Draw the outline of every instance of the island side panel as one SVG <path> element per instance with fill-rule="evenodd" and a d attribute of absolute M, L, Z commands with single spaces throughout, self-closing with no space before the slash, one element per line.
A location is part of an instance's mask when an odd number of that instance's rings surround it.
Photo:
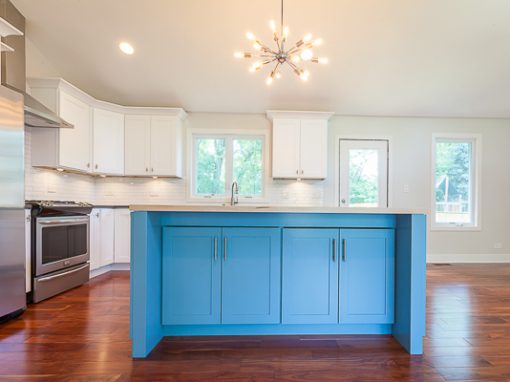
<path fill-rule="evenodd" d="M 426 215 L 401 215 L 397 217 L 396 240 L 396 271 L 395 322 L 393 326 L 393 336 L 407 349 L 410 354 L 423 354 L 423 339 L 425 335 L 426 283 Z"/>
<path fill-rule="evenodd" d="M 162 338 L 163 330 L 161 322 L 161 228 L 159 214 L 154 212 L 147 212 L 137 211 L 131 213 L 131 307 L 130 311 L 131 317 L 132 357 L 137 358 L 146 357 Z"/>

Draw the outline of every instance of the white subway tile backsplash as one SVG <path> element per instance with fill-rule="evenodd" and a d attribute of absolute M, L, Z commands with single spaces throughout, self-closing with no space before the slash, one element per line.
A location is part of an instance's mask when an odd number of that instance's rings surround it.
<path fill-rule="evenodd" d="M 182 179 L 166 179 L 112 177 L 102 178 L 44 169 L 35 168 L 31 166 L 31 129 L 26 127 L 25 142 L 25 168 L 26 174 L 25 199 L 30 200 L 58 200 L 87 202 L 97 205 L 161 204 L 183 204 L 187 202 L 186 180 Z M 322 182 L 270 180 L 266 186 L 267 204 L 290 206 L 322 206 L 324 198 L 324 187 Z"/>

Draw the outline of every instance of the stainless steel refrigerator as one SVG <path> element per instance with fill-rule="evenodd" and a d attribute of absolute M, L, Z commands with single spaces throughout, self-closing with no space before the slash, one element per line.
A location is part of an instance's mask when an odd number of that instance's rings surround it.
<path fill-rule="evenodd" d="M 23 312 L 26 307 L 25 280 L 25 225 L 24 208 L 25 204 L 24 189 L 24 95 L 0 85 L 0 319 Z"/>

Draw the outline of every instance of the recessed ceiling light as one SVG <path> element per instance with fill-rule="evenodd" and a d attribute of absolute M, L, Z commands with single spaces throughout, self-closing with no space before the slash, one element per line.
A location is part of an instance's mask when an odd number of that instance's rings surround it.
<path fill-rule="evenodd" d="M 120 50 L 124 53 L 128 55 L 132 55 L 134 53 L 134 49 L 132 45 L 130 43 L 126 42 L 121 42 L 119 45 Z"/>

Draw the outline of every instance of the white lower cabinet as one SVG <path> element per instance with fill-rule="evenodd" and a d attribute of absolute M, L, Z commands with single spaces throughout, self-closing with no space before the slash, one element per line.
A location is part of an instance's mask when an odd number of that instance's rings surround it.
<path fill-rule="evenodd" d="M 131 230 L 130 221 L 130 213 L 129 209 L 120 208 L 114 210 L 115 219 L 114 244 L 114 263 L 130 263 L 130 228 Z"/>
<path fill-rule="evenodd" d="M 90 267 L 91 271 L 115 263 L 130 263 L 130 213 L 128 208 L 94 208 L 90 215 Z"/>
<path fill-rule="evenodd" d="M 94 208 L 90 216 L 90 269 L 93 270 L 113 263 L 114 253 L 114 210 L 110 208 Z"/>

